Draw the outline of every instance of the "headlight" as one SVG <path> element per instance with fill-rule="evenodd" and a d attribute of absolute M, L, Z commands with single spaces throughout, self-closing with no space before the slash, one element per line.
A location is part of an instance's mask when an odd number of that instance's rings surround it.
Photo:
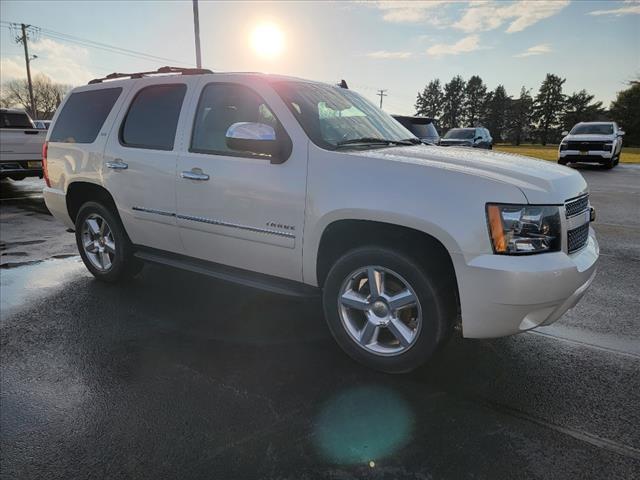
<path fill-rule="evenodd" d="M 611 151 L 613 144 L 611 143 L 605 143 L 603 146 L 603 150 L 606 151 Z"/>
<path fill-rule="evenodd" d="M 560 144 L 560 151 L 567 150 L 568 146 L 568 143 L 566 141 L 562 141 Z"/>
<path fill-rule="evenodd" d="M 561 225 L 559 208 L 554 206 L 511 205 L 497 204 L 487 204 L 487 220 L 494 253 L 498 254 L 513 255 L 528 254 L 555 251 L 559 251 L 561 246 Z"/>

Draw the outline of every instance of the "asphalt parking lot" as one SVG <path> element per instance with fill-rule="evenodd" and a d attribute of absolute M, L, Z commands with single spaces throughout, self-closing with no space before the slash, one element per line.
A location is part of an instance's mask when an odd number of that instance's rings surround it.
<path fill-rule="evenodd" d="M 353 479 L 362 478 L 639 478 L 640 472 L 640 166 L 620 165 L 612 170 L 578 166 L 589 183 L 602 255 L 597 279 L 581 303 L 552 326 L 513 337 L 484 341 L 455 339 L 428 365 L 404 377 L 383 375 L 358 366 L 339 350 L 324 324 L 318 299 L 293 299 L 242 288 L 166 267 L 148 266 L 140 278 L 116 287 L 95 282 L 77 258 L 73 235 L 49 217 L 39 192 L 43 181 L 2 182 L 0 206 L 1 295 L 0 472 L 2 479 L 173 478 Z"/>

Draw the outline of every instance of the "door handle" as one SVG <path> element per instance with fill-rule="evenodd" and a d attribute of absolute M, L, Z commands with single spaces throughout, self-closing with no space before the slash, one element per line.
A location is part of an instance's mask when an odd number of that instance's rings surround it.
<path fill-rule="evenodd" d="M 195 170 L 181 172 L 181 178 L 192 180 L 205 181 L 209 180 L 210 176 L 207 174 L 198 169 L 197 170 L 193 169 Z"/>
<path fill-rule="evenodd" d="M 116 160 L 112 162 L 110 161 L 106 162 L 106 167 L 115 170 L 124 170 L 128 169 L 128 164 L 124 162 L 120 159 L 116 159 Z"/>

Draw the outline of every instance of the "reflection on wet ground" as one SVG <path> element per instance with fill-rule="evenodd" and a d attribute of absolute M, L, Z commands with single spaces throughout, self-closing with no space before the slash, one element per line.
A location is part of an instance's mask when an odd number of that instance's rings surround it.
<path fill-rule="evenodd" d="M 493 341 L 453 341 L 428 365 L 406 376 L 377 374 L 354 363 L 337 348 L 324 323 L 318 300 L 290 299 L 221 283 L 198 275 L 150 265 L 139 279 L 117 286 L 100 284 L 89 276 L 75 258 L 2 271 L 3 294 L 8 287 L 12 300 L 3 304 L 1 406 L 3 477 L 89 478 L 102 471 L 106 477 L 165 478 L 481 478 L 549 477 L 551 472 L 563 478 L 596 476 L 603 470 L 618 478 L 629 478 L 640 466 L 637 397 L 640 388 L 636 360 L 538 336 L 521 336 Z"/>

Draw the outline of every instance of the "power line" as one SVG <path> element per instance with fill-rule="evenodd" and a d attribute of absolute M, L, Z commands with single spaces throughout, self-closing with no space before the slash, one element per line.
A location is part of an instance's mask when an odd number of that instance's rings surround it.
<path fill-rule="evenodd" d="M 159 61 L 185 65 L 193 67 L 193 63 L 185 62 L 171 58 L 158 56 L 117 46 L 91 40 L 40 27 L 34 27 L 40 34 L 52 39 L 77 44 L 82 46 L 119 54 L 157 63 Z M 10 22 L 2 21 L 1 23 L 10 27 L 15 24 Z"/>

